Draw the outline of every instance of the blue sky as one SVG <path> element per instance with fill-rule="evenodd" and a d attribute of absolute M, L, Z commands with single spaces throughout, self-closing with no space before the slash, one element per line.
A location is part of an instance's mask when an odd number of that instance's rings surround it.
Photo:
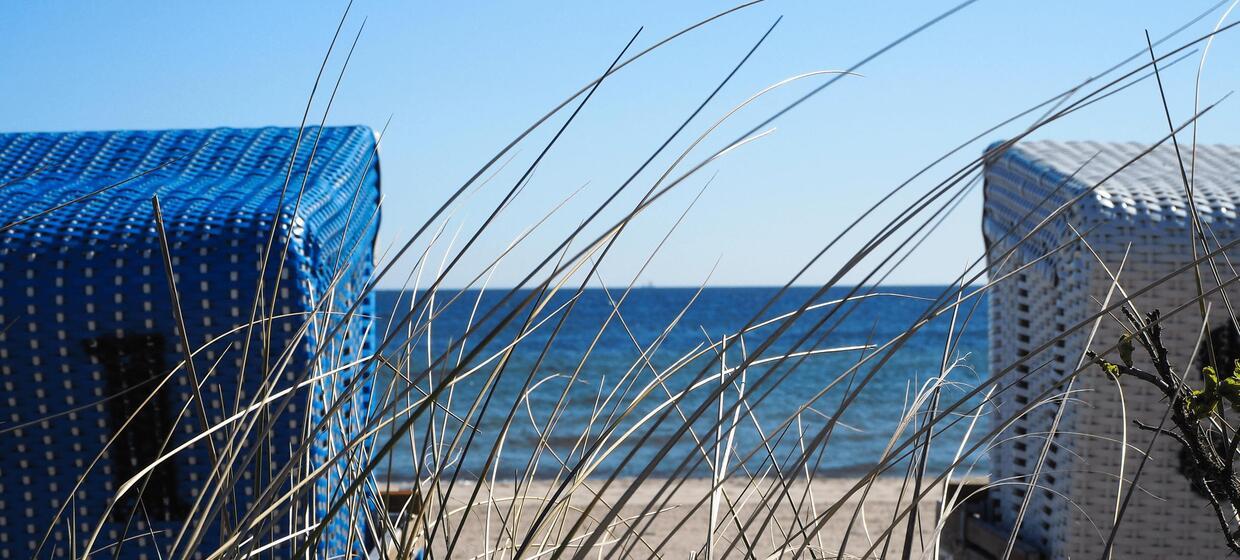
<path fill-rule="evenodd" d="M 700 189 L 714 178 L 670 240 L 637 280 L 641 285 L 697 285 L 719 263 L 710 282 L 721 286 L 782 284 L 850 220 L 928 162 L 992 124 L 1073 85 L 1144 47 L 1144 29 L 1158 38 L 1215 2 L 1016 2 L 982 0 L 862 68 L 863 77 L 845 78 L 774 123 L 775 132 L 713 164 L 638 219 L 601 267 L 608 285 L 627 284 Z M 346 43 L 366 18 L 367 23 L 327 122 L 378 127 L 393 117 L 381 151 L 385 202 L 381 246 L 403 242 L 442 200 L 524 127 L 601 72 L 640 26 L 638 49 L 732 4 L 707 2 L 567 2 L 439 3 L 357 0 L 345 25 Z M 319 64 L 346 3 L 256 3 L 72 2 L 8 4 L 0 21 L 0 128 L 6 131 L 297 125 Z M 452 283 L 464 283 L 526 227 L 573 193 L 577 193 L 498 267 L 491 285 L 510 285 L 640 164 L 737 62 L 777 17 L 785 16 L 770 38 L 705 111 L 619 202 L 630 207 L 667 165 L 719 116 L 764 86 L 809 70 L 840 70 L 954 4 L 935 1 L 893 3 L 770 1 L 724 18 L 665 47 L 606 81 L 524 190 L 462 262 Z M 1167 133 L 1156 86 L 1150 80 L 1038 132 L 1041 138 L 1151 141 Z M 980 253 L 980 194 L 975 193 L 889 281 L 900 285 L 947 282 Z M 454 213 L 428 266 L 437 268 L 443 247 L 459 229 L 458 246 L 531 162 L 560 119 L 520 147 L 510 164 Z M 697 161 L 819 83 L 822 78 L 805 80 L 764 98 L 735 117 L 688 158 Z M 1203 76 L 1202 99 L 1213 100 L 1237 87 L 1240 28 L 1216 40 Z M 1201 142 L 1240 143 L 1240 101 L 1231 98 L 1200 124 Z M 1174 118 L 1191 115 L 1196 58 L 1169 69 L 1164 77 Z M 919 195 L 994 140 L 1019 130 L 1015 126 L 991 135 L 913 185 L 910 196 Z M 800 283 L 822 283 L 851 253 L 848 242 L 828 254 Z M 1172 41 L 1186 41 L 1211 30 L 1222 8 Z M 412 269 L 411 258 L 385 284 L 399 286 Z M 343 47 L 332 58 L 331 79 L 345 57 Z M 847 237 L 855 245 L 878 225 Z"/>

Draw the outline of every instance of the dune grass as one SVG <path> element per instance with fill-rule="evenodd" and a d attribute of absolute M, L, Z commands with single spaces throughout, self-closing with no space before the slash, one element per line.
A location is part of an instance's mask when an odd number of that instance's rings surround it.
<path fill-rule="evenodd" d="M 243 371 L 262 380 L 256 392 L 233 395 L 231 415 L 218 422 L 202 406 L 224 355 L 207 365 L 203 345 L 144 391 L 147 404 L 177 376 L 188 375 L 200 392 L 180 410 L 199 427 L 190 443 L 173 447 L 169 433 L 159 459 L 115 491 L 140 496 L 157 465 L 191 449 L 208 449 L 213 470 L 179 532 L 151 539 L 164 558 L 302 557 L 316 555 L 326 519 L 343 514 L 365 519 L 351 537 L 355 553 L 387 558 L 699 557 L 934 557 L 944 518 L 969 498 L 947 482 L 974 475 L 972 458 L 1009 438 L 1005 431 L 1018 416 L 1046 406 L 1063 413 L 1077 375 L 1090 374 L 1088 359 L 1012 416 L 999 418 L 992 404 L 1025 375 L 1014 374 L 1022 363 L 991 364 L 989 377 L 968 382 L 960 372 L 974 359 L 958 353 L 959 338 L 987 291 L 1033 263 L 1002 275 L 988 274 L 987 254 L 975 259 L 900 335 L 859 345 L 837 343 L 837 328 L 868 299 L 902 297 L 882 289 L 884 281 L 978 186 L 984 155 L 948 173 L 883 223 L 877 215 L 949 157 L 1006 128 L 1024 123 L 1008 144 L 1187 59 L 1233 23 L 1155 54 L 1155 48 L 1187 29 L 1186 25 L 1132 56 L 967 140 L 913 175 L 832 236 L 738 331 L 703 333 L 701 345 L 679 356 L 660 354 L 669 332 L 701 327 L 679 323 L 696 294 L 654 340 L 639 340 L 624 306 L 645 270 L 626 271 L 620 289 L 602 279 L 601 265 L 636 217 L 681 189 L 705 195 L 710 164 L 765 137 L 778 118 L 792 118 L 796 106 L 972 2 L 963 2 L 845 69 L 808 71 L 747 95 L 729 91 L 728 84 L 777 28 L 778 20 L 611 195 L 569 231 L 544 231 L 565 203 L 558 200 L 479 270 L 460 269 L 576 119 L 611 76 L 685 34 L 754 3 L 738 5 L 630 54 L 646 38 L 639 30 L 591 82 L 543 115 L 486 162 L 407 237 L 381 251 L 380 265 L 357 297 L 338 297 L 335 280 L 307 317 L 276 313 L 277 286 L 256 285 L 249 319 L 227 333 L 245 341 Z M 933 320 L 950 322 L 937 374 L 908 389 L 887 446 L 865 474 L 849 480 L 824 478 L 821 468 L 845 414 L 900 349 Z M 1176 276 L 1208 268 L 1217 285 L 1162 317 L 1197 309 L 1240 277 L 1214 264 L 1240 241 L 1220 243 L 1202 236 L 1191 264 L 1146 287 L 1121 285 L 1122 263 L 1101 263 L 1116 270 L 1113 292 L 1092 316 L 1049 339 L 1043 349 L 1076 332 L 1093 332 L 1133 298 Z M 72 557 L 118 555 L 144 533 L 132 515 L 119 542 L 104 539 L 101 520 L 72 520 L 72 490 L 35 556 L 50 556 L 52 533 L 67 527 Z M 304 371 L 288 371 L 290 347 L 271 347 L 273 327 L 284 320 L 296 323 L 293 346 L 365 324 L 380 340 L 372 352 L 346 358 L 321 345 Z M 252 498 L 236 496 L 241 477 L 262 463 L 261 445 L 275 422 L 303 414 L 305 434 L 288 463 L 269 471 Z M 345 418 L 340 409 L 358 400 L 357 386 L 326 398 L 322 420 L 288 409 L 297 397 L 345 372 L 360 372 L 377 380 L 366 416 Z M 555 344 L 586 289 L 603 289 L 612 310 L 585 351 L 567 357 Z M 636 357 L 624 375 L 590 387 L 593 402 L 582 402 L 578 389 L 606 329 L 625 331 Z M 775 89 L 810 87 L 808 91 L 711 153 L 697 150 L 724 121 L 752 117 L 750 102 Z M 775 388 L 825 354 L 855 354 L 855 364 L 823 381 L 821 390 L 793 404 L 774 400 Z M 395 316 L 376 318 L 360 314 L 364 300 L 401 265 L 414 262 Z M 476 229 L 448 235 L 456 213 L 483 188 L 505 193 Z M 789 312 L 772 311 L 826 254 L 849 256 Z M 504 258 L 536 233 L 556 236 L 540 261 L 515 263 Z M 328 462 L 312 469 L 310 455 L 317 435 L 351 433 Z M 1138 480 L 1118 481 L 1116 516 L 1092 521 L 1113 537 Z M 515 457 L 505 438 L 517 423 L 531 425 L 538 438 L 528 456 Z M 508 184 L 494 184 L 518 146 L 539 154 Z M 300 127 L 306 129 L 330 56 L 351 16 L 345 11 L 311 93 Z M 284 269 L 286 246 L 272 226 L 261 269 Z M 447 309 L 469 308 L 470 323 L 460 332 L 444 333 L 441 318 Z M 523 279 L 511 288 L 491 289 L 491 277 L 500 266 L 521 268 Z M 1160 145 L 1178 138 L 1213 108 L 1209 103 L 1184 121 L 1172 122 Z M 171 251 L 158 222 L 170 292 L 181 323 Z M 538 361 L 514 368 L 515 348 L 541 342 Z M 282 196 L 297 213 L 301 189 L 290 166 Z M 533 146 L 529 138 L 557 116 L 565 117 L 546 143 Z M 536 391 L 559 393 L 551 409 L 533 410 L 529 396 Z M 639 201 L 608 222 L 624 193 L 645 188 Z M 673 143 L 697 128 L 703 131 L 659 170 Z M 395 474 L 390 468 L 398 451 L 414 458 L 413 472 Z M 928 457 L 933 446 L 948 446 L 951 464 L 932 467 Z M 878 231 L 862 244 L 845 244 L 845 236 L 863 225 Z M 1029 480 L 990 480 L 988 485 L 1038 485 L 1041 460 Z M 589 407 L 587 423 L 565 422 L 569 407 Z M 555 375 L 540 366 L 553 356 L 573 364 Z M 316 503 L 315 485 L 330 480 L 329 504 Z M 390 493 L 408 497 L 390 514 L 381 497 Z M 710 121 L 712 101 L 740 99 Z M 829 299 L 828 292 L 859 276 L 844 298 Z M 207 531 L 220 532 L 219 548 L 202 548 Z M 483 459 L 480 471 L 460 468 L 466 456 Z M 1023 436 L 1045 448 L 1055 439 L 1052 434 Z M 520 391 L 500 392 L 500 379 L 517 380 Z M 483 417 L 503 420 L 481 438 Z M 1104 342 L 1090 347 L 1103 357 L 1117 350 Z M 465 286 L 446 288 L 445 280 L 465 274 Z M 85 471 L 99 468 L 108 450 L 106 445 Z M 335 258 L 340 263 L 361 249 L 351 245 Z M 680 219 L 667 225 L 664 240 L 678 232 Z M 349 220 L 376 220 L 377 216 L 352 212 Z M 323 519 L 306 514 L 316 506 L 327 508 Z M 344 80 L 347 57 L 329 97 Z M 1037 232 L 1012 232 L 1022 243 Z M 992 263 L 1011 259 L 1010 253 L 989 256 Z M 1051 213 L 1064 213 L 1087 192 Z M 526 465 L 513 474 L 500 463 Z M 71 211 L 72 202 L 45 211 Z M 318 123 L 329 120 L 330 99 Z"/>

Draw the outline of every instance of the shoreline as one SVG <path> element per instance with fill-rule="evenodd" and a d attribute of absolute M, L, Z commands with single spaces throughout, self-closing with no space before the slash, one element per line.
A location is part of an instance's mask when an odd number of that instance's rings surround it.
<path fill-rule="evenodd" d="M 861 480 L 857 477 L 816 478 L 810 486 L 800 479 L 781 485 L 768 478 L 746 488 L 748 480 L 725 480 L 718 495 L 714 544 L 716 557 L 747 556 L 749 552 L 760 557 L 777 556 L 782 542 L 793 548 L 782 552 L 787 555 L 803 544 L 821 551 L 820 557 L 834 558 L 848 534 L 846 557 L 859 557 L 876 542 L 876 550 L 882 551 L 881 533 L 890 526 L 897 510 L 907 510 L 911 484 L 902 491 L 904 478 L 879 477 L 866 494 L 863 488 L 848 498 L 832 517 L 823 521 L 823 515 Z M 613 529 L 599 542 L 604 554 L 628 550 L 628 556 L 669 558 L 701 557 L 711 529 L 711 478 L 678 479 L 679 486 L 660 496 L 660 490 L 669 479 L 651 478 L 638 485 L 618 515 L 608 523 Z M 512 549 L 512 526 L 520 541 L 554 489 L 548 480 L 535 480 L 517 493 L 512 482 L 477 487 L 474 481 L 458 481 L 459 486 L 448 498 L 450 531 L 455 532 L 472 491 L 479 491 L 451 556 L 468 558 Z M 526 555 L 537 555 L 552 543 L 570 541 L 566 531 L 584 515 L 605 479 L 586 479 L 566 500 L 561 498 L 533 542 L 547 542 L 526 551 Z M 942 489 L 933 489 L 918 507 L 920 516 L 913 548 L 915 558 L 930 545 L 938 517 L 938 504 Z M 600 520 L 599 516 L 633 486 L 634 478 L 617 478 L 593 507 L 575 537 L 594 529 Z M 897 521 L 887 550 L 901 551 L 907 526 L 907 516 Z M 396 512 L 409 497 L 411 486 L 386 494 Z M 447 552 L 447 541 L 441 528 L 433 545 L 437 557 Z M 975 477 L 951 482 L 976 483 L 986 479 Z M 440 498 L 430 497 L 435 507 Z M 864 508 L 858 508 L 864 493 Z M 625 534 L 629 529 L 641 535 Z"/>

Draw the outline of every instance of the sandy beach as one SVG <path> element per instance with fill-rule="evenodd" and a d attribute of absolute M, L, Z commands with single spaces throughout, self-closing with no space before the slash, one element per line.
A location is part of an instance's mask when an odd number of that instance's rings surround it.
<path fill-rule="evenodd" d="M 879 478 L 869 489 L 859 510 L 863 490 L 853 493 L 825 522 L 822 517 L 858 484 L 857 479 L 825 478 L 808 485 L 802 480 L 783 485 L 769 480 L 754 486 L 740 480 L 725 482 L 718 499 L 712 558 L 756 557 L 761 558 L 792 557 L 805 544 L 798 557 L 835 558 L 845 544 L 844 558 L 901 554 L 908 517 L 901 518 L 888 543 L 884 535 L 897 511 L 907 510 L 911 484 L 901 500 L 902 478 Z M 666 479 L 654 479 L 638 485 L 617 518 L 608 521 L 609 535 L 594 545 L 603 557 L 658 558 L 705 558 L 712 523 L 709 496 L 712 484 L 709 479 L 685 479 L 676 489 L 660 494 Z M 501 557 L 512 557 L 512 532 L 523 536 L 555 487 L 547 481 L 536 481 L 515 493 L 513 483 L 489 485 L 470 482 L 459 485 L 447 499 L 454 533 L 474 489 L 479 490 L 453 551 L 452 558 Z M 614 503 L 632 487 L 632 479 L 619 479 L 605 490 L 578 530 L 570 532 L 606 481 L 589 480 L 572 492 L 570 500 L 559 500 L 532 545 L 520 555 L 525 558 L 544 556 L 568 535 L 589 534 Z M 912 547 L 916 558 L 931 545 L 941 487 L 920 505 L 921 522 L 915 532 Z M 434 539 L 433 548 L 442 558 L 449 541 L 441 529 Z M 630 525 L 640 534 L 640 538 L 622 535 Z M 584 539 L 575 537 L 569 546 L 580 546 Z"/>

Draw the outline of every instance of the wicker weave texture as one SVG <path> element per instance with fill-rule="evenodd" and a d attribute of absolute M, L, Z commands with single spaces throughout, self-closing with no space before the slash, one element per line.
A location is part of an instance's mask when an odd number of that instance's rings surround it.
<path fill-rule="evenodd" d="M 1167 406 L 1154 389 L 1136 379 L 1121 380 L 1129 428 L 1125 430 L 1120 395 L 1115 383 L 1091 367 L 1076 379 L 1036 489 L 1027 487 L 1061 401 L 1041 402 L 1037 398 L 1080 366 L 1094 321 L 1113 284 L 1110 273 L 1118 273 L 1120 285 L 1130 294 L 1162 282 L 1133 300 L 1141 313 L 1157 308 L 1168 314 L 1196 296 L 1197 288 L 1192 269 L 1167 278 L 1192 260 L 1190 224 L 1181 170 L 1172 146 L 1162 146 L 1140 158 L 1147 145 L 1036 141 L 1018 144 L 1000 153 L 992 145 L 986 166 L 983 228 L 992 278 L 1013 274 L 995 286 L 990 303 L 990 355 L 992 371 L 1001 371 L 1022 360 L 1005 378 L 997 417 L 1008 419 L 1032 407 L 1012 424 L 992 452 L 993 480 L 1009 483 L 996 491 L 994 505 L 1005 524 L 1013 524 L 1026 492 L 1033 492 L 1020 537 L 1057 558 L 1098 558 L 1113 524 L 1120 478 L 1131 480 L 1151 435 L 1131 427 L 1134 418 L 1157 426 Z M 1117 536 L 1115 558 L 1225 557 L 1228 553 L 1208 503 L 1191 489 L 1175 442 L 1164 436 L 1155 444 Z M 1194 175 L 1196 208 L 1212 235 L 1225 244 L 1240 236 L 1236 207 L 1240 199 L 1240 147 L 1204 146 L 1198 148 Z M 1164 339 L 1177 365 L 1189 368 L 1203 322 L 1195 304 L 1164 319 Z M 1121 331 L 1108 317 L 1101 322 L 1091 346 L 1100 351 L 1114 344 Z M 1212 298 L 1211 329 L 1228 323 L 1219 298 Z M 1041 351 L 1036 351 L 1057 334 L 1082 323 L 1086 327 Z M 1080 232 L 1110 270 L 1109 274 L 1073 232 Z M 1121 444 L 1125 434 L 1130 445 L 1121 471 Z M 1225 279 L 1235 273 L 1220 259 Z"/>
<path fill-rule="evenodd" d="M 299 375 L 318 380 L 294 393 L 285 414 L 271 420 L 270 437 L 246 439 L 241 452 L 260 451 L 233 493 L 229 509 L 243 512 L 337 399 L 347 394 L 328 429 L 314 433 L 309 458 L 294 467 L 294 480 L 331 461 L 358 432 L 369 411 L 370 380 L 358 367 L 343 367 L 371 351 L 373 303 L 368 297 L 347 324 L 341 313 L 358 297 L 373 271 L 373 246 L 378 225 L 378 166 L 373 132 L 361 126 L 304 130 L 281 128 L 0 134 L 0 224 L 16 225 L 0 233 L 0 381 L 4 424 L 21 427 L 0 435 L 0 532 L 0 558 L 31 558 L 58 510 L 66 509 L 38 557 L 64 557 L 104 522 L 96 549 L 120 538 L 126 517 L 103 514 L 120 484 L 161 448 L 152 446 L 174 431 L 168 449 L 186 442 L 202 429 L 190 405 L 194 390 L 184 367 L 169 376 L 166 387 L 144 406 L 141 400 L 185 357 L 174 315 L 150 198 L 159 195 L 180 301 L 210 423 L 224 422 L 258 393 L 268 371 L 277 390 L 288 389 Z M 136 512 L 128 535 L 153 534 L 125 542 L 122 558 L 165 558 L 186 513 L 213 476 L 208 448 L 199 442 L 153 473 L 139 509 L 132 500 L 117 504 L 116 511 Z M 337 558 L 359 549 L 360 512 L 345 510 L 333 519 L 323 520 L 325 510 L 350 477 L 338 462 L 315 480 L 313 495 L 276 515 L 262 540 L 279 538 L 291 528 L 325 520 L 327 537 L 316 552 Z M 269 343 L 254 342 L 242 372 L 244 327 L 249 321 L 266 246 L 274 224 L 278 234 L 263 286 L 263 315 L 272 316 Z M 211 551 L 220 531 L 207 530 L 200 550 Z M 107 445 L 100 464 L 74 488 L 83 472 Z M 123 418 L 136 413 L 134 427 L 117 433 Z M 282 247 L 287 247 L 282 272 L 277 278 Z M 70 543 L 69 523 L 79 542 Z"/>

